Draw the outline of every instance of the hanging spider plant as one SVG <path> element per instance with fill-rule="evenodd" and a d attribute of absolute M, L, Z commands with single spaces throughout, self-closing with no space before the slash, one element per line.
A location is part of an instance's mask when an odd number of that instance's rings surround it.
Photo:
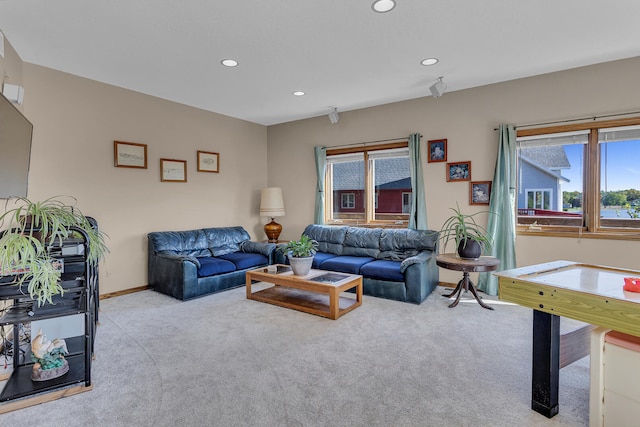
<path fill-rule="evenodd" d="M 24 283 L 28 283 L 29 296 L 37 301 L 39 306 L 46 302 L 52 303 L 52 296 L 65 292 L 60 283 L 61 271 L 56 266 L 57 260 L 50 255 L 50 247 L 56 243 L 71 237 L 70 227 L 76 227 L 83 230 L 88 235 L 88 261 L 95 264 L 108 252 L 104 233 L 96 229 L 75 205 L 75 198 L 71 197 L 73 204 L 66 203 L 59 195 L 42 201 L 33 202 L 25 198 L 16 198 L 7 200 L 4 213 L 0 217 L 0 229 L 4 230 L 0 233 L 0 276 L 14 276 L 13 284 L 18 285 L 21 290 Z M 8 209 L 11 202 L 17 206 Z"/>

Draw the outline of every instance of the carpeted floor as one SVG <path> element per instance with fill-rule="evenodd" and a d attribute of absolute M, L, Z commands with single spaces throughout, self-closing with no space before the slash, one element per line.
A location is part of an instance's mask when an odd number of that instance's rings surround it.
<path fill-rule="evenodd" d="M 495 297 L 484 298 L 496 311 L 481 309 L 475 301 L 463 300 L 457 308 L 449 309 L 440 287 L 420 306 L 365 296 L 363 306 L 335 321 L 246 299 L 244 287 L 186 302 L 182 302 L 150 290 L 102 301 L 93 372 L 93 391 L 1 415 L 0 425 L 13 426 L 462 426 L 584 426 L 588 424 L 589 358 L 562 369 L 560 380 L 560 414 L 550 420 L 530 410 L 531 354 L 531 310 L 497 301 Z"/>

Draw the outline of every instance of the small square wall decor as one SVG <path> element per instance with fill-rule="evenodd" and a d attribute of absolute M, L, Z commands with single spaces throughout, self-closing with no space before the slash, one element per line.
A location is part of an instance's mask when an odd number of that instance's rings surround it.
<path fill-rule="evenodd" d="M 145 144 L 134 143 L 128 142 L 114 141 L 114 167 L 137 168 L 147 169 L 147 145 Z"/>
<path fill-rule="evenodd" d="M 428 147 L 429 153 L 428 162 L 447 162 L 447 139 L 440 139 L 438 140 L 432 140 L 428 141 Z"/>
<path fill-rule="evenodd" d="M 463 162 L 455 162 L 447 163 L 447 167 L 446 169 L 447 175 L 446 177 L 448 182 L 457 181 L 471 181 L 471 161 L 465 161 Z"/>
<path fill-rule="evenodd" d="M 187 182 L 187 175 L 186 160 L 164 159 L 160 159 L 161 179 L 162 182 Z"/>
<path fill-rule="evenodd" d="M 197 151 L 197 171 L 202 172 L 206 172 L 219 173 L 219 153 L 202 151 Z"/>
<path fill-rule="evenodd" d="M 490 199 L 492 181 L 470 181 L 469 205 L 489 205 Z"/>

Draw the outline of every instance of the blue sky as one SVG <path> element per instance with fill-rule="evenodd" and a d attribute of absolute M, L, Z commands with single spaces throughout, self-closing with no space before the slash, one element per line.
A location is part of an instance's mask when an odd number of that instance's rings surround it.
<path fill-rule="evenodd" d="M 611 191 L 631 189 L 640 189 L 640 140 L 629 141 L 617 142 L 607 144 L 607 166 L 606 171 L 607 181 L 606 190 Z M 583 146 L 579 144 L 573 145 L 564 145 L 565 151 L 572 166 L 570 170 L 563 170 L 562 175 L 572 181 L 563 185 L 563 191 L 578 191 L 582 192 L 582 171 L 580 167 L 574 167 L 574 165 L 581 165 L 581 161 Z M 605 190 L 604 179 L 601 183 L 602 190 Z M 604 175 L 604 157 L 603 160 L 603 170 L 601 171 Z"/>

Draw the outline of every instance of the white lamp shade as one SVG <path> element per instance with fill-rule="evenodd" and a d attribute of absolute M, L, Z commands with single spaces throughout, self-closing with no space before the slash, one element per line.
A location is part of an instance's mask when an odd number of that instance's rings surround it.
<path fill-rule="evenodd" d="M 262 190 L 261 198 L 260 211 L 260 215 L 270 217 L 283 216 L 285 215 L 285 211 L 283 199 L 282 192 L 281 188 L 275 187 L 270 187 Z"/>

